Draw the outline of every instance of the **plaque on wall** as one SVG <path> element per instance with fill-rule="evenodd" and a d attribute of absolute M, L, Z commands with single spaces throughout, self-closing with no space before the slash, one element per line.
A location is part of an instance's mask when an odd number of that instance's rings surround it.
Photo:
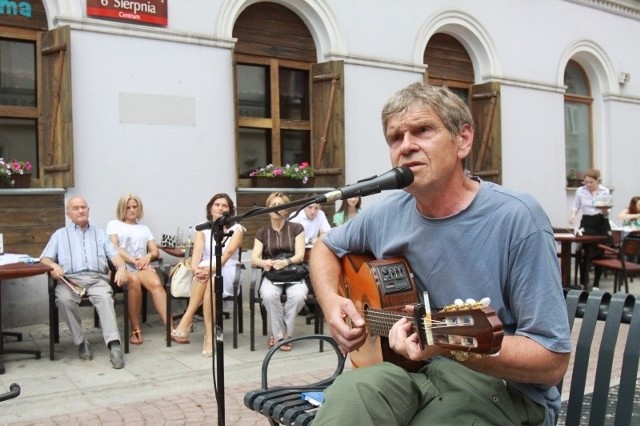
<path fill-rule="evenodd" d="M 42 30 L 47 30 L 48 26 L 46 12 L 41 0 L 18 0 L 6 1 L 0 0 L 0 25 Z"/>
<path fill-rule="evenodd" d="M 132 23 L 145 24 L 164 26 L 168 26 L 168 0 L 87 0 L 87 16 Z"/>

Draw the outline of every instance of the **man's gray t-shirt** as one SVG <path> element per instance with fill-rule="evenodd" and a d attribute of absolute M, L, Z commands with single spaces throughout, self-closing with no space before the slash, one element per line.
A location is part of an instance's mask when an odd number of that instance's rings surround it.
<path fill-rule="evenodd" d="M 368 208 L 341 227 L 333 228 L 324 239 L 327 245 L 340 257 L 349 252 L 369 252 L 379 259 L 400 255 L 406 258 L 413 270 L 420 294 L 427 289 L 432 309 L 437 309 L 450 304 L 457 298 L 479 300 L 488 296 L 504 327 L 505 334 L 527 336 L 551 351 L 563 353 L 571 352 L 570 336 L 555 244 L 549 219 L 539 204 L 529 195 L 509 190 L 492 183 L 482 182 L 478 193 L 470 205 L 460 213 L 444 219 L 429 219 L 419 213 L 413 196 L 403 191 L 393 193 Z M 560 398 L 556 388 L 540 385 L 513 383 L 511 384 L 536 402 L 547 406 L 550 419 L 554 419 L 560 407 Z"/>

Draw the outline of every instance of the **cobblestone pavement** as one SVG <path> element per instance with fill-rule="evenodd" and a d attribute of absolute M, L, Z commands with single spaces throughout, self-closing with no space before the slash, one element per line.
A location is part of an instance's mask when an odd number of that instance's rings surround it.
<path fill-rule="evenodd" d="M 213 384 L 218 375 L 214 368 L 215 358 L 201 357 L 203 323 L 195 322 L 190 344 L 166 347 L 163 324 L 155 317 L 142 326 L 144 345 L 131 345 L 124 370 L 111 369 L 108 353 L 99 330 L 91 328 L 92 320 L 87 320 L 85 326 L 94 354 L 93 361 L 81 361 L 65 327 L 61 326 L 61 342 L 55 346 L 55 361 L 48 360 L 48 324 L 10 330 L 23 332 L 24 341 L 20 342 L 7 338 L 7 346 L 42 350 L 42 359 L 36 360 L 33 356 L 19 355 L 2 355 L 7 372 L 0 376 L 0 393 L 8 392 L 11 382 L 21 385 L 21 394 L 16 398 L 0 403 L 0 424 L 21 425 L 138 425 L 146 424 L 175 425 L 218 424 L 218 407 Z M 232 348 L 230 326 L 225 329 L 224 352 L 224 416 L 226 425 L 267 424 L 266 419 L 244 407 L 243 400 L 245 392 L 260 387 L 260 367 L 267 349 L 265 337 L 258 333 L 255 352 L 249 350 L 249 329 L 240 336 L 237 350 Z M 311 383 L 332 373 L 337 358 L 331 349 L 320 353 L 316 342 L 299 342 L 291 352 L 280 352 L 273 360 L 268 383 L 278 385 Z M 313 325 L 306 325 L 303 317 L 299 317 L 298 334 L 313 332 Z M 248 315 L 245 324 L 248 329 Z"/>
<path fill-rule="evenodd" d="M 92 328 L 92 320 L 87 320 L 85 326 L 94 354 L 93 361 L 80 361 L 65 325 L 61 325 L 61 343 L 56 345 L 54 362 L 48 359 L 48 325 L 44 324 L 12 330 L 24 333 L 24 342 L 16 342 L 11 338 L 4 339 L 7 346 L 42 350 L 42 359 L 37 360 L 32 356 L 7 354 L 2 356 L 7 372 L 0 376 L 0 393 L 7 392 L 11 383 L 18 383 L 22 388 L 21 396 L 0 403 L 0 424 L 19 425 L 193 425 L 218 423 L 218 408 L 214 391 L 214 358 L 202 358 L 201 349 L 203 323 L 195 322 L 190 344 L 166 347 L 163 326 L 156 316 L 151 316 L 149 321 L 142 326 L 144 345 L 131 345 L 124 370 L 111 369 L 108 354 L 99 330 Z M 243 398 L 247 391 L 260 387 L 260 368 L 266 349 L 266 338 L 258 333 L 255 352 L 249 350 L 249 317 L 245 315 L 245 331 L 239 337 L 239 349 L 232 349 L 230 321 L 225 321 L 224 359 L 225 371 L 225 425 L 268 425 L 265 418 L 244 407 Z M 320 354 L 316 342 L 300 342 L 290 353 L 281 352 L 273 361 L 268 382 L 273 385 L 302 384 L 311 383 L 332 373 L 336 357 L 330 349 Z M 299 317 L 296 334 L 312 333 L 312 325 L 306 325 L 303 317 Z M 600 287 L 604 290 L 611 291 L 605 280 Z M 565 378 L 565 389 L 569 389 L 570 375 Z"/>

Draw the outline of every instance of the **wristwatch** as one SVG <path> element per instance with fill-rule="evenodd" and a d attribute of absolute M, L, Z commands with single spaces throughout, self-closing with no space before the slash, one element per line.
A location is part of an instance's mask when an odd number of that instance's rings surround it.
<path fill-rule="evenodd" d="M 287 258 L 287 265 L 291 265 L 292 263 L 291 258 Z"/>

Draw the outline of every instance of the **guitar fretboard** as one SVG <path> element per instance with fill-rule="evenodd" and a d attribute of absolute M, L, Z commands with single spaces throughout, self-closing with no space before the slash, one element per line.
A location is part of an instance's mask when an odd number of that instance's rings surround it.
<path fill-rule="evenodd" d="M 373 308 L 370 308 L 364 311 L 364 316 L 368 332 L 373 335 L 387 337 L 393 325 L 399 320 L 404 317 L 411 323 L 414 324 L 413 318 L 400 313 L 386 310 L 382 310 Z"/>

